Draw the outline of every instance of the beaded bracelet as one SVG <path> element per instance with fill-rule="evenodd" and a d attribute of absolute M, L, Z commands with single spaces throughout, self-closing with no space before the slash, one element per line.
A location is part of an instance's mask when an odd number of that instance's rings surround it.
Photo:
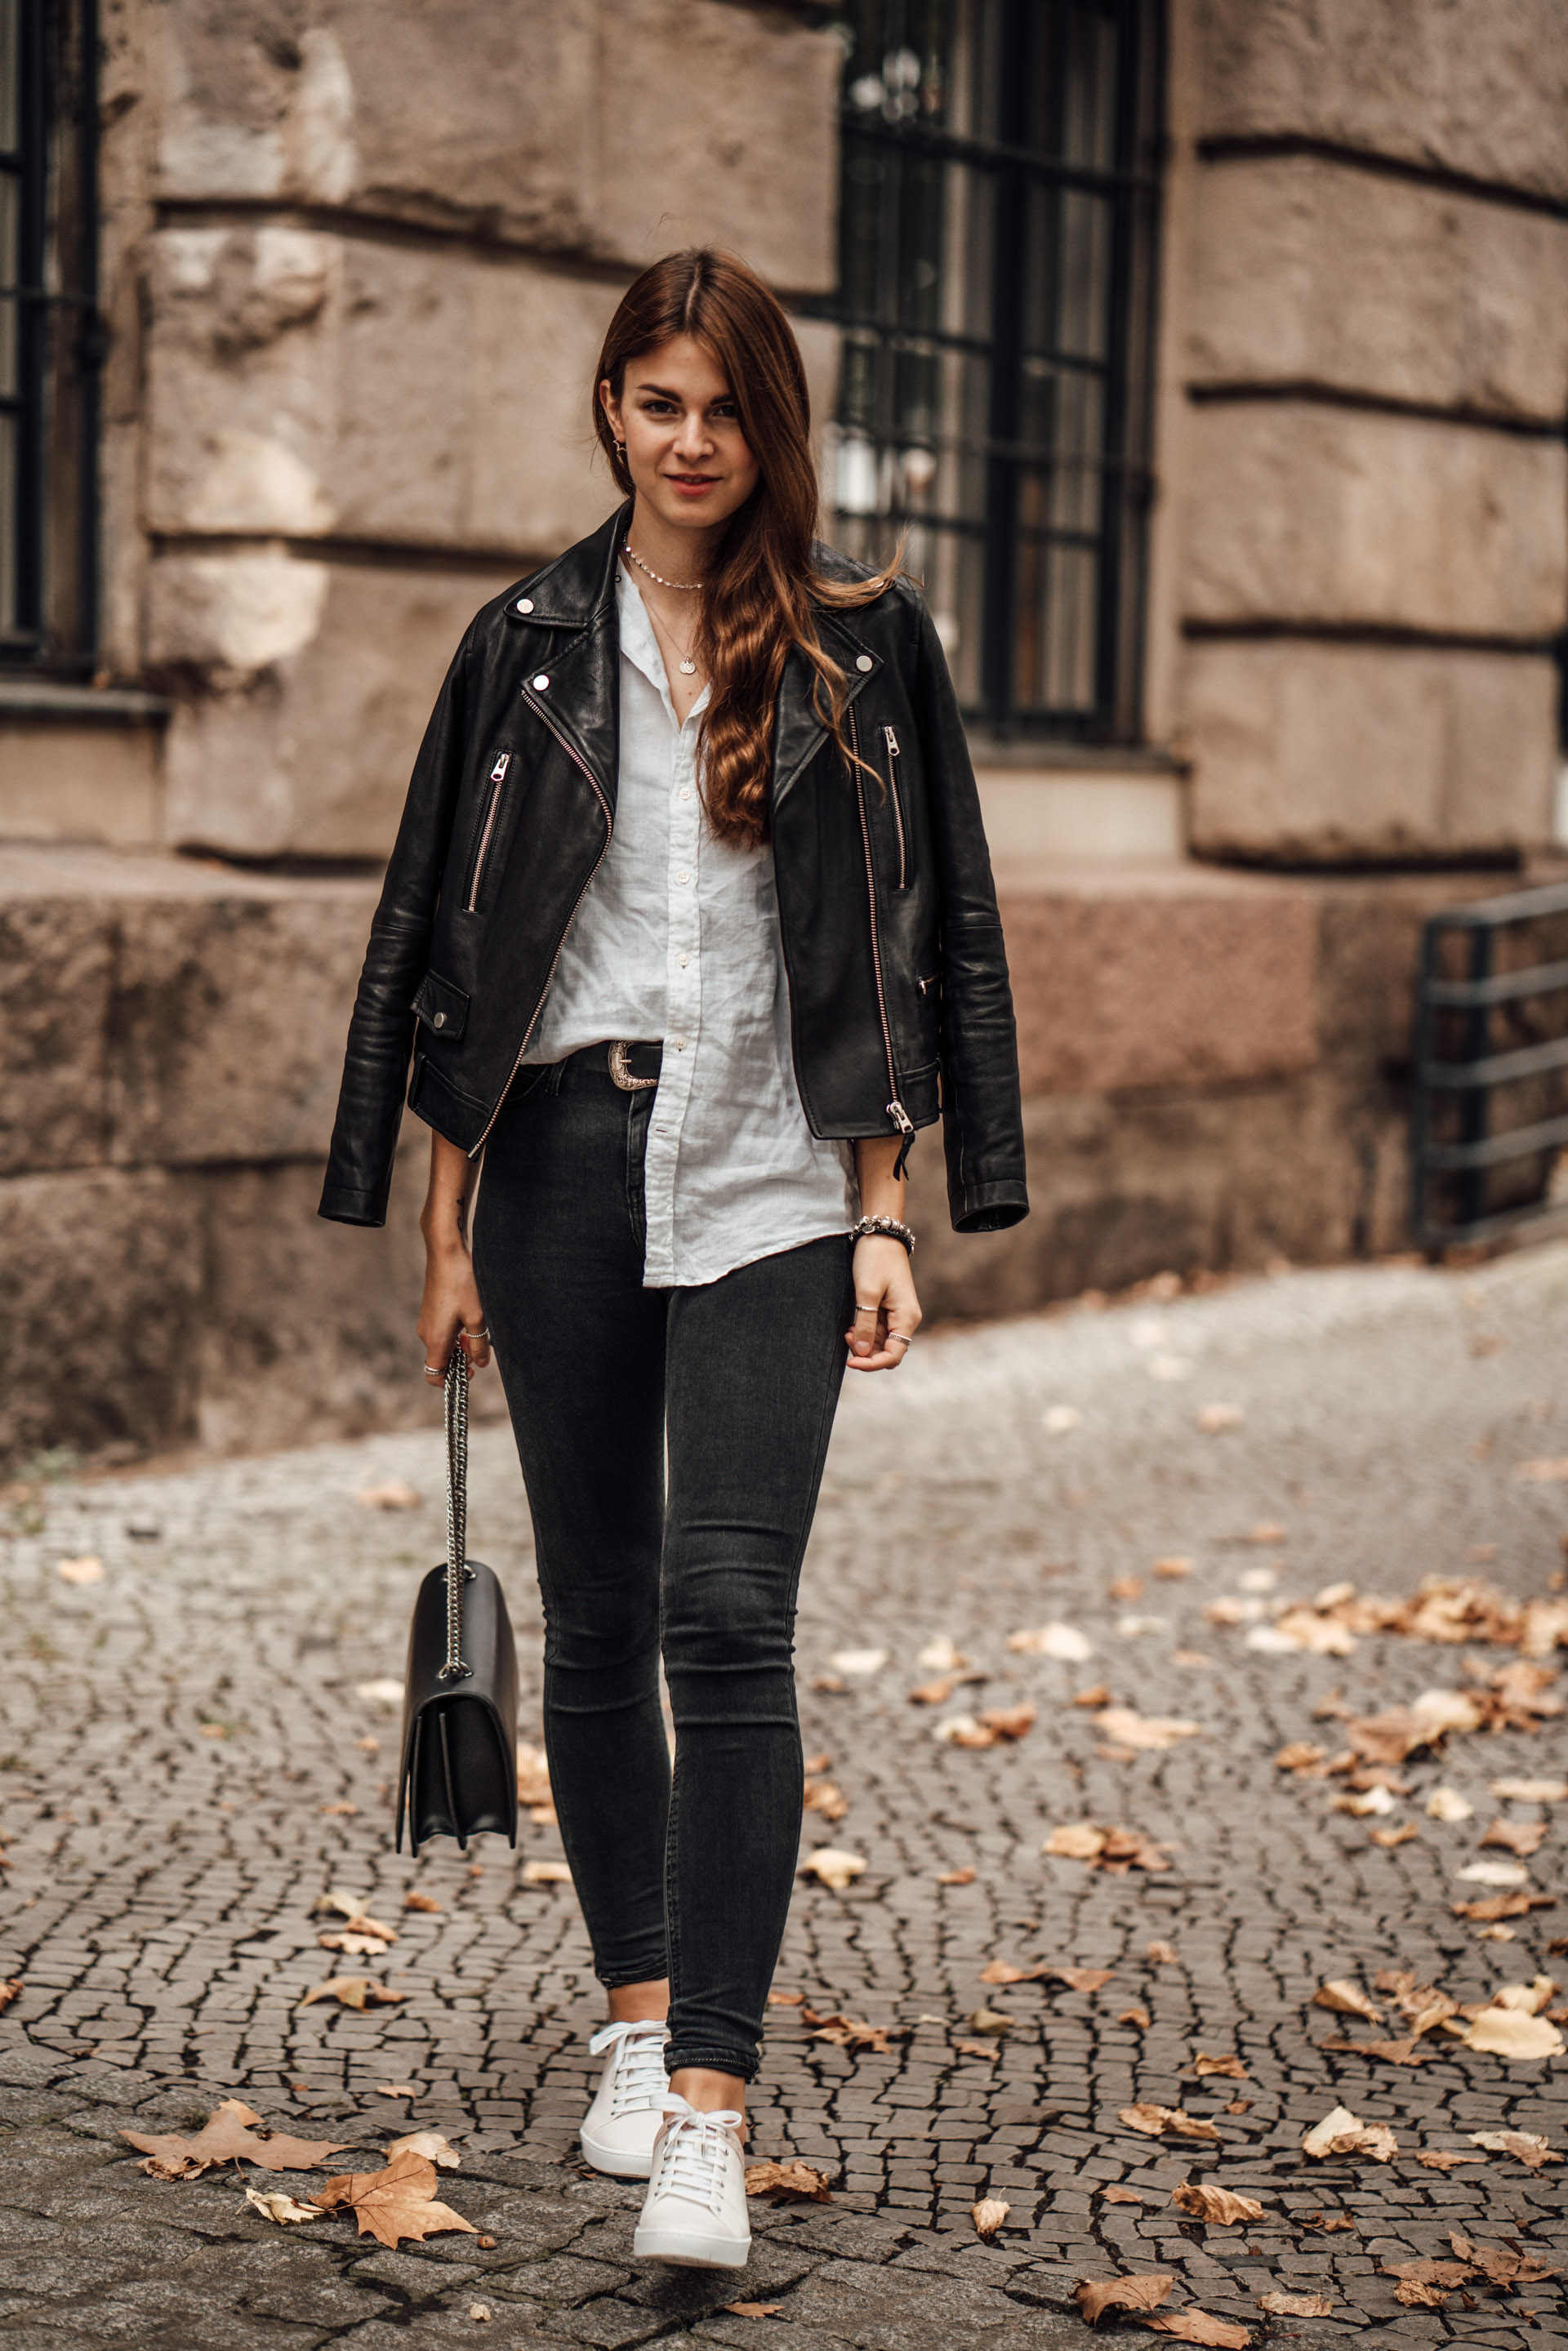
<path fill-rule="evenodd" d="M 901 1243 L 911 1257 L 915 1245 L 915 1236 L 907 1225 L 886 1216 L 862 1217 L 852 1228 L 851 1238 L 852 1241 L 870 1237 L 889 1237 Z"/>

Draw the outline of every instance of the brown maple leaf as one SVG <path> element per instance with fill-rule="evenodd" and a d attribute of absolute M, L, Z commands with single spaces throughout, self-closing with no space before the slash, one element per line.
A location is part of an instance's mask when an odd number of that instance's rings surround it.
<path fill-rule="evenodd" d="M 820 2013 L 806 2006 L 801 2007 L 802 2019 L 811 2029 L 807 2037 L 854 2051 L 864 2046 L 879 2053 L 890 2053 L 890 2037 L 901 2039 L 908 2036 L 906 2030 L 896 2027 L 877 2027 L 864 2021 L 840 2012 Z"/>
<path fill-rule="evenodd" d="M 376 2172 L 334 2176 L 312 2200 L 326 2210 L 349 2210 L 354 2213 L 360 2234 L 369 2234 L 392 2250 L 403 2239 L 423 2240 L 429 2234 L 450 2231 L 477 2233 L 472 2224 L 434 2198 L 438 2177 L 434 2164 L 419 2153 L 404 2150 Z"/>
<path fill-rule="evenodd" d="M 1175 2283 L 1175 2274 L 1166 2273 L 1133 2275 L 1104 2281 L 1080 2281 L 1072 2290 L 1085 2323 L 1094 2325 L 1106 2310 L 1125 2309 L 1139 2312 L 1152 2312 L 1166 2299 Z"/>
<path fill-rule="evenodd" d="M 760 2160 L 745 2165 L 745 2190 L 747 2198 L 768 2196 L 779 2202 L 808 2200 L 824 2203 L 831 2199 L 830 2181 L 832 2175 L 800 2158 L 789 2158 L 782 2161 Z"/>
<path fill-rule="evenodd" d="M 404 1896 L 403 1907 L 406 1910 L 440 1915 L 442 1910 L 441 1903 L 429 1894 L 418 1889 L 411 1889 Z"/>
<path fill-rule="evenodd" d="M 334 1977 L 312 1988 L 301 1996 L 296 2005 L 304 2006 L 326 1999 L 334 1999 L 346 2007 L 361 2011 L 368 2005 L 397 2003 L 405 1999 L 406 1994 L 391 1991 L 380 1982 L 360 1976 Z"/>
<path fill-rule="evenodd" d="M 1149 2330 L 1191 2343 L 1216 2347 L 1214 2351 L 1241 2351 L 1252 2342 L 1249 2329 L 1236 2322 L 1225 2321 L 1195 2306 L 1176 2312 L 1153 2314 L 1141 2323 Z"/>
<path fill-rule="evenodd" d="M 141 2168 L 154 2178 L 165 2179 L 194 2179 L 206 2170 L 235 2160 L 248 2161 L 267 2170 L 312 2169 L 350 2143 L 306 2140 L 270 2130 L 259 2115 L 237 2099 L 224 2100 L 194 2138 L 177 2134 L 145 2134 L 123 2130 L 120 2135 L 146 2158 Z"/>
<path fill-rule="evenodd" d="M 0 1981 L 0 2012 L 9 2007 L 21 1994 L 25 1987 L 23 1979 L 18 1978 Z"/>
<path fill-rule="evenodd" d="M 1194 2070 L 1199 2077 L 1213 2075 L 1244 2081 L 1250 2078 L 1240 2057 L 1233 2053 L 1217 2055 L 1199 2051 L 1195 2055 Z"/>
<path fill-rule="evenodd" d="M 1192 2217 L 1209 2224 L 1228 2227 L 1262 2219 L 1264 2207 L 1256 2200 L 1216 2186 L 1184 2179 L 1173 2191 L 1173 2202 Z"/>

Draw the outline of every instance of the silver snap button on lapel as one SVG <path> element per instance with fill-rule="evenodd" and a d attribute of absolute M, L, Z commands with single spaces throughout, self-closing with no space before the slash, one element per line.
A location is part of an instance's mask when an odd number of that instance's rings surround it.
<path fill-rule="evenodd" d="M 549 686 L 549 679 L 547 674 L 538 674 L 534 676 L 531 682 L 534 691 L 544 692 Z"/>
<path fill-rule="evenodd" d="M 517 611 L 525 614 L 531 613 L 535 608 L 533 600 L 527 597 L 517 600 L 516 607 Z"/>
<path fill-rule="evenodd" d="M 874 666 L 873 658 L 869 654 L 862 653 L 857 659 L 856 664 L 857 670 L 862 673 L 869 673 Z"/>
<path fill-rule="evenodd" d="M 438 1011 L 434 1016 L 433 1024 L 434 1028 L 441 1029 L 444 1025 L 446 1015 L 443 1012 Z"/>

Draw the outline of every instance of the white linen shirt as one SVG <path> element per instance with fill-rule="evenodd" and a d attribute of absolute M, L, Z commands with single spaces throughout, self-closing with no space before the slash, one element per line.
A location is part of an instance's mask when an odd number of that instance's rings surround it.
<path fill-rule="evenodd" d="M 588 1045 L 617 1040 L 664 1043 L 645 1147 L 645 1288 L 704 1285 L 743 1265 L 825 1236 L 848 1232 L 858 1212 L 852 1146 L 811 1134 L 795 1081 L 771 849 L 743 850 L 717 840 L 706 824 L 698 786 L 697 741 L 706 687 L 683 726 L 677 722 L 660 648 L 641 594 L 622 568 L 617 578 L 620 640 L 620 758 L 616 813 L 611 841 L 569 932 L 525 1061 L 550 1064 Z"/>

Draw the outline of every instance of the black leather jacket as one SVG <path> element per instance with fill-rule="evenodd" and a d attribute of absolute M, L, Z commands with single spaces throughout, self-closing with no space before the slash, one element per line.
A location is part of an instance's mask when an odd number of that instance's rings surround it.
<path fill-rule="evenodd" d="M 588 538 L 479 611 L 455 657 L 419 752 L 358 988 L 320 1214 L 352 1224 L 383 1223 L 403 1098 L 429 1125 L 476 1156 L 518 1066 L 570 923 L 609 845 L 618 777 L 617 559 L 629 507 Z M 1013 1013 L 994 889 L 967 748 L 940 645 L 919 598 L 902 582 L 859 611 L 819 613 L 820 636 L 849 677 L 846 727 L 876 779 L 848 770 L 813 707 L 810 664 L 792 652 L 779 698 L 770 820 L 798 1089 L 813 1133 L 823 1138 L 907 1134 L 944 1117 L 951 1217 L 958 1230 L 991 1230 L 1018 1222 L 1028 1209 Z M 862 577 L 842 557 L 819 549 L 825 569 Z"/>

